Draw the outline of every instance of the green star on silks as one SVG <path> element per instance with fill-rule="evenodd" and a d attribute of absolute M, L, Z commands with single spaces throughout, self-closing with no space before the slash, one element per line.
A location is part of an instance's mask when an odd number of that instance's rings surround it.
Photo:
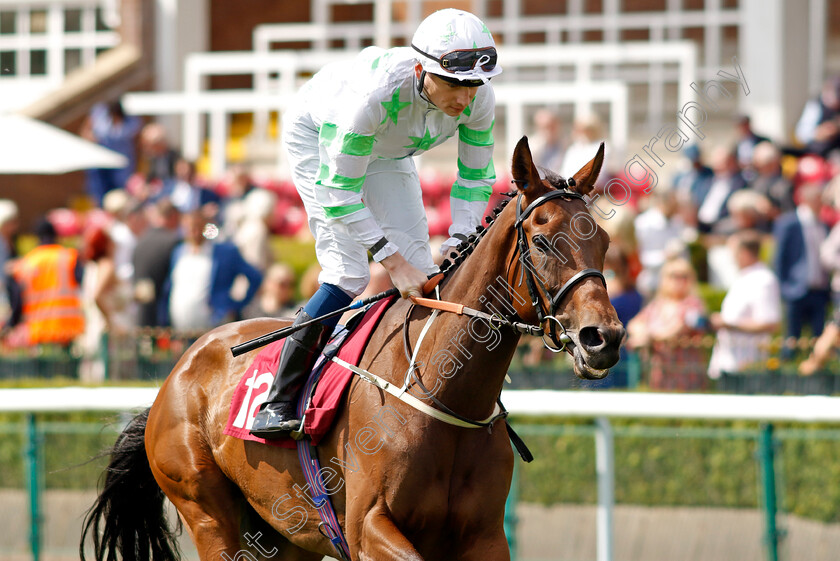
<path fill-rule="evenodd" d="M 443 45 L 447 45 L 449 43 L 454 39 L 456 35 L 453 24 L 449 23 L 447 26 L 447 32 L 441 36 L 441 41 Z"/>
<path fill-rule="evenodd" d="M 383 119 L 380 124 L 384 123 L 389 117 L 393 122 L 395 124 L 397 124 L 399 112 L 412 103 L 410 102 L 402 102 L 399 100 L 400 88 L 398 87 L 392 95 L 390 102 L 381 102 L 386 111 L 386 115 Z"/>
<path fill-rule="evenodd" d="M 404 146 L 406 148 L 415 148 L 419 150 L 428 150 L 434 142 L 438 139 L 440 135 L 437 135 L 431 138 L 430 132 L 427 128 L 423 137 L 417 137 L 409 135 L 409 137 L 413 144 Z"/>

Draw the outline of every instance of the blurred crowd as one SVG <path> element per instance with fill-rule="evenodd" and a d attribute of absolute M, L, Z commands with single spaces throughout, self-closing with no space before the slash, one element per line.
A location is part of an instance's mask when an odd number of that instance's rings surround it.
<path fill-rule="evenodd" d="M 87 189 L 93 208 L 80 212 L 57 208 L 38 220 L 33 228 L 21 229 L 17 206 L 12 200 L 0 200 L 0 323 L 3 349 L 54 345 L 82 354 L 81 378 L 90 382 L 103 379 L 107 350 L 128 348 L 139 328 L 170 328 L 179 332 L 199 334 L 223 323 L 253 317 L 294 315 L 297 299 L 315 291 L 311 273 L 306 284 L 299 283 L 291 266 L 275 260 L 271 245 L 272 235 L 288 231 L 292 222 L 302 223 L 303 214 L 284 212 L 277 189 L 257 187 L 243 168 L 234 167 L 225 179 L 212 185 L 197 178 L 195 164 L 184 159 L 168 144 L 166 130 L 157 122 L 143 126 L 135 119 L 124 115 L 118 103 L 94 108 L 83 131 L 89 138 L 128 156 L 129 168 L 87 171 Z M 117 376 L 132 377 L 128 370 Z"/>
<path fill-rule="evenodd" d="M 801 374 L 812 374 L 830 360 L 840 328 L 840 79 L 832 79 L 803 110 L 794 145 L 777 145 L 754 130 L 747 116 L 736 117 L 728 143 L 684 146 L 678 160 L 663 168 L 656 188 L 635 187 L 624 204 L 614 206 L 608 217 L 595 215 L 613 239 L 603 267 L 611 299 L 628 333 L 624 352 L 644 353 L 649 358 L 648 386 L 657 389 L 689 390 L 706 388 L 710 380 L 768 363 L 771 337 L 820 337 L 813 352 L 784 344 L 781 357 L 798 361 Z M 317 288 L 317 264 L 298 274 L 271 245 L 275 237 L 308 236 L 304 214 L 292 183 L 254 179 L 244 167 L 234 166 L 224 179 L 211 183 L 197 176 L 195 166 L 169 145 L 166 128 L 125 115 L 118 103 L 95 107 L 84 126 L 83 135 L 128 157 L 127 169 L 87 171 L 87 189 L 93 208 L 83 213 L 58 209 L 46 215 L 32 229 L 22 230 L 14 201 L 0 200 L 0 320 L 4 348 L 51 344 L 81 348 L 83 380 L 103 380 L 103 353 L 143 328 L 167 328 L 196 334 L 230 321 L 259 316 L 290 316 Z M 550 109 L 540 109 L 534 117 L 531 145 L 537 164 L 569 176 L 592 157 L 605 133 L 596 115 L 583 116 L 568 127 Z M 433 242 L 448 227 L 448 178 L 434 172 L 420 171 Z M 547 356 L 537 342 L 526 342 L 525 362 L 538 367 Z M 372 265 L 371 295 L 389 287 L 387 274 Z M 628 383 L 623 360 L 602 386 L 620 386 Z M 612 177 L 628 179 L 608 169 L 599 181 L 601 195 Z M 711 356 L 695 342 L 714 335 Z"/>
<path fill-rule="evenodd" d="M 611 299 L 628 332 L 626 348 L 645 355 L 647 383 L 653 389 L 693 390 L 708 387 L 710 378 L 767 367 L 773 335 L 785 337 L 777 358 L 799 361 L 799 373 L 809 375 L 825 365 L 840 341 L 840 162 L 840 77 L 827 80 L 820 94 L 806 105 L 796 128 L 796 143 L 779 145 L 754 130 L 748 115 L 735 116 L 728 141 L 708 146 L 688 145 L 681 151 L 679 161 L 663 169 L 657 185 L 641 185 L 621 174 L 602 174 L 599 193 L 605 201 L 605 186 L 616 176 L 634 189 L 623 204 L 610 208 L 614 213 L 592 213 L 612 237 L 604 269 Z M 574 122 L 568 139 L 563 137 L 563 122 L 546 108 L 535 113 L 535 154 L 538 164 L 570 174 L 591 157 L 603 135 L 599 119 L 592 115 Z M 626 384 L 622 362 L 601 386 Z M 812 352 L 793 343 L 804 335 L 817 338 Z M 546 356 L 537 348 L 525 359 L 535 365 Z M 715 336 L 710 356 L 700 341 Z"/>

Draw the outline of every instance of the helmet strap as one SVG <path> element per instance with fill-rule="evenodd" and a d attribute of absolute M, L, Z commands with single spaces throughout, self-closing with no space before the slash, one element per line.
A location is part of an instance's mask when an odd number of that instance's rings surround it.
<path fill-rule="evenodd" d="M 426 70 L 422 70 L 418 82 L 418 93 L 419 97 L 427 102 L 433 106 L 437 107 L 431 100 L 424 92 L 424 82 L 426 74 Z"/>

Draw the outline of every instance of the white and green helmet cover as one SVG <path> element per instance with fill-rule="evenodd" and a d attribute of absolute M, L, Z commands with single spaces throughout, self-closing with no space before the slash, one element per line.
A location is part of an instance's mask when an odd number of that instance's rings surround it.
<path fill-rule="evenodd" d="M 426 72 L 444 77 L 462 80 L 479 80 L 485 83 L 488 79 L 501 73 L 503 68 L 497 64 L 490 70 L 485 71 L 478 65 L 470 71 L 460 72 L 453 72 L 445 70 L 437 59 L 452 51 L 465 51 L 473 49 L 495 48 L 495 42 L 489 30 L 481 20 L 471 13 L 455 9 L 444 9 L 433 13 L 421 22 L 412 39 L 412 44 L 416 49 L 416 56 Z M 429 55 L 434 58 L 423 56 L 420 51 Z"/>
<path fill-rule="evenodd" d="M 450 206 L 452 221 L 449 234 L 470 234 L 481 221 L 495 181 L 495 172 L 493 163 L 495 100 L 493 89 L 489 84 L 477 88 L 475 97 L 463 113 L 456 117 L 449 116 L 429 102 L 418 90 L 419 81 L 415 75 L 416 51 L 409 47 L 384 48 L 368 47 L 353 59 L 330 64 L 317 73 L 299 92 L 297 100 L 284 116 L 284 142 L 298 152 L 317 151 L 319 168 L 312 186 L 313 195 L 328 219 L 340 221 L 349 227 L 355 240 L 368 248 L 385 235 L 364 202 L 364 187 L 369 163 L 377 159 L 399 159 L 420 154 L 458 135 L 457 175 L 451 189 Z M 492 45 L 490 33 L 480 33 L 474 38 L 476 27 L 462 23 L 452 29 L 469 29 L 470 45 L 480 40 Z M 462 40 L 452 37 L 448 44 L 459 45 Z"/>

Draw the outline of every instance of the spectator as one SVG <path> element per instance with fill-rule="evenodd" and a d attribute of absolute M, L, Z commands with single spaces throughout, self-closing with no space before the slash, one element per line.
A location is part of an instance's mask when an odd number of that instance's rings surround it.
<path fill-rule="evenodd" d="M 606 280 L 606 284 L 611 303 L 615 309 L 619 319 L 625 327 L 640 312 L 643 302 L 642 296 L 635 288 L 629 269 L 630 264 L 627 256 L 620 246 L 611 245 L 606 253 L 603 273 Z M 620 362 L 610 370 L 610 375 L 603 380 L 583 381 L 580 386 L 592 388 L 627 387 L 628 383 L 628 355 L 626 350 L 623 346 L 620 350 Z M 541 340 L 536 339 L 540 346 L 542 350 Z"/>
<path fill-rule="evenodd" d="M 693 206 L 695 218 L 696 213 L 710 189 L 714 173 L 711 169 L 703 163 L 700 150 L 696 145 L 690 145 L 683 150 L 684 163 L 680 164 L 688 168 L 674 176 L 673 185 L 679 199 Z"/>
<path fill-rule="evenodd" d="M 174 207 L 181 213 L 188 213 L 199 209 L 202 205 L 202 190 L 196 183 L 195 165 L 191 162 L 183 158 L 179 158 L 174 165 L 174 175 L 170 178 L 163 180 L 163 187 L 158 197 L 168 198 Z"/>
<path fill-rule="evenodd" d="M 222 199 L 210 185 L 200 182 L 197 177 L 195 163 L 180 157 L 175 164 L 175 177 L 165 181 L 162 196 L 168 196 L 181 213 L 186 213 L 195 210 L 200 210 L 208 220 L 218 224 L 217 217 Z"/>
<path fill-rule="evenodd" d="M 781 166 L 781 153 L 772 143 L 762 142 L 757 145 L 753 152 L 753 168 L 756 174 L 749 184 L 750 189 L 768 198 L 774 208 L 770 218 L 774 219 L 780 214 L 794 210 L 795 206 L 793 195 L 793 185 L 787 178 L 782 175 Z"/>
<path fill-rule="evenodd" d="M 150 123 L 143 128 L 140 134 L 140 158 L 138 164 L 138 170 L 141 174 L 134 194 L 139 200 L 143 201 L 157 197 L 162 189 L 165 182 L 175 177 L 175 164 L 179 157 L 177 152 L 169 146 L 165 129 L 160 123 Z"/>
<path fill-rule="evenodd" d="M 20 294 L 17 284 L 11 281 L 10 268 L 11 270 L 12 259 L 16 257 L 15 239 L 19 223 L 18 209 L 16 204 L 12 201 L 7 199 L 0 199 L 0 328 L 12 320 L 12 309 L 20 309 Z M 15 322 L 20 318 L 14 318 Z"/>
<path fill-rule="evenodd" d="M 723 236 L 729 236 L 743 230 L 757 230 L 762 233 L 769 234 L 772 230 L 772 223 L 770 218 L 773 212 L 772 203 L 763 195 L 751 189 L 741 189 L 731 195 L 726 204 L 727 210 L 727 216 L 716 223 L 712 228 L 712 234 Z"/>
<path fill-rule="evenodd" d="M 531 141 L 532 153 L 535 164 L 553 171 L 562 169 L 564 150 L 561 134 L 561 121 L 556 112 L 546 108 L 540 108 L 534 115 L 535 138 Z"/>
<path fill-rule="evenodd" d="M 833 306 L 835 310 L 840 309 L 840 222 L 837 222 L 832 229 L 824 242 L 820 245 L 820 260 L 823 267 L 831 276 L 830 289 L 833 296 Z M 839 206 L 835 201 L 835 205 Z"/>
<path fill-rule="evenodd" d="M 763 142 L 769 142 L 768 138 L 758 135 L 752 130 L 750 117 L 746 115 L 739 115 L 736 119 L 735 123 L 736 137 L 736 145 L 735 149 L 738 166 L 743 170 L 748 170 L 753 162 L 753 153 L 756 146 Z"/>
<path fill-rule="evenodd" d="M 115 245 L 115 262 L 117 276 L 122 280 L 130 283 L 133 279 L 134 270 L 132 261 L 138 238 L 146 228 L 146 221 L 142 205 L 134 199 L 125 190 L 119 189 L 110 192 L 104 197 L 103 207 L 111 221 L 108 232 Z"/>
<path fill-rule="evenodd" d="M 163 198 L 149 207 L 148 213 L 150 226 L 137 241 L 132 260 L 134 271 L 134 291 L 135 299 L 138 303 L 138 325 L 146 327 L 161 327 L 167 325 L 167 302 L 164 295 L 164 285 L 171 267 L 171 254 L 182 238 L 179 232 L 180 214 L 168 199 Z"/>
<path fill-rule="evenodd" d="M 835 310 L 840 309 L 840 218 L 834 225 L 827 238 L 820 247 L 820 259 L 824 268 L 831 276 L 830 288 L 832 295 L 833 306 Z M 827 185 L 824 194 L 824 198 L 835 211 L 835 216 L 840 217 L 840 173 Z"/>
<path fill-rule="evenodd" d="M 720 313 L 713 313 L 710 318 L 711 328 L 717 332 L 716 342 L 712 352 L 708 373 L 711 378 L 717 379 L 724 373 L 737 373 L 752 365 L 760 364 L 767 359 L 771 334 L 779 328 L 781 321 L 781 304 L 778 280 L 770 269 L 759 260 L 762 241 L 760 233 L 748 230 L 738 234 L 733 240 L 735 260 L 739 270 L 738 276 L 723 300 Z"/>
<path fill-rule="evenodd" d="M 83 128 L 82 136 L 126 157 L 128 161 L 127 167 L 116 169 L 92 169 L 87 172 L 87 185 L 88 193 L 94 201 L 96 205 L 101 208 L 105 194 L 114 189 L 123 189 L 134 172 L 137 164 L 135 144 L 142 123 L 139 118 L 132 116 L 126 116 L 119 100 L 108 104 L 96 104 L 92 109 Z"/>
<path fill-rule="evenodd" d="M 705 374 L 706 364 L 700 348 L 692 338 L 703 333 L 705 328 L 705 307 L 702 301 L 696 294 L 696 275 L 690 263 L 681 257 L 667 261 L 662 267 L 659 287 L 655 296 L 628 325 L 628 347 L 649 350 L 649 385 L 652 389 L 675 390 L 684 391 L 705 388 Z"/>
<path fill-rule="evenodd" d="M 787 337 L 799 338 L 804 325 L 809 325 L 813 335 L 818 336 L 822 332 L 829 295 L 828 286 L 828 276 L 820 261 L 820 247 L 827 236 L 826 227 L 816 218 L 820 215 L 822 188 L 818 184 L 805 184 L 800 189 L 800 202 L 795 211 L 780 216 L 774 226 L 776 249 L 774 268 L 780 284 L 782 298 L 785 304 L 787 323 L 785 333 Z M 783 356 L 790 357 L 790 350 L 786 348 Z"/>
<path fill-rule="evenodd" d="M 649 198 L 650 208 L 637 216 L 634 221 L 636 238 L 642 270 L 639 275 L 637 282 L 642 293 L 650 295 L 655 291 L 659 276 L 659 270 L 668 258 L 686 252 L 684 239 L 691 233 L 678 212 L 677 198 L 674 192 L 662 187 L 653 191 Z"/>
<path fill-rule="evenodd" d="M 596 153 L 604 137 L 601 119 L 594 112 L 575 120 L 573 125 L 572 136 L 572 142 L 567 148 L 563 158 L 563 163 L 557 172 L 563 177 L 570 177 L 587 163 L 591 158 L 591 154 Z"/>
<path fill-rule="evenodd" d="M 258 294 L 248 306 L 243 316 L 251 318 L 260 317 L 293 317 L 299 307 L 295 297 L 296 280 L 294 271 L 290 266 L 280 263 L 275 263 L 268 268 Z"/>
<path fill-rule="evenodd" d="M 624 250 L 619 246 L 610 245 L 605 257 L 604 274 L 607 282 L 606 284 L 611 303 L 615 309 L 619 319 L 623 325 L 628 325 L 633 318 L 640 312 L 643 302 L 643 297 L 636 289 L 629 270 L 630 262 Z"/>
<path fill-rule="evenodd" d="M 840 147 L 840 76 L 836 76 L 826 80 L 819 96 L 807 102 L 795 130 L 796 139 L 805 146 L 803 152 L 817 155 L 826 158 L 830 152 Z"/>
<path fill-rule="evenodd" d="M 732 245 L 725 242 L 733 235 L 744 230 L 755 230 L 769 235 L 771 229 L 771 222 L 769 218 L 772 212 L 772 205 L 765 197 L 749 189 L 742 189 L 732 194 L 726 204 L 728 213 L 727 217 L 722 219 L 715 224 L 711 234 L 706 236 L 704 240 L 707 252 L 706 258 L 708 273 L 708 283 L 717 288 L 731 289 L 739 274 L 739 267 L 736 261 Z"/>
<path fill-rule="evenodd" d="M 230 179 L 225 190 L 223 191 L 224 197 L 222 201 L 221 213 L 223 218 L 223 230 L 224 234 L 227 239 L 232 239 L 241 223 L 245 212 L 245 206 L 244 199 L 252 190 L 256 188 L 248 171 L 244 166 L 237 164 L 232 167 L 229 175 Z"/>
<path fill-rule="evenodd" d="M 803 375 L 811 375 L 821 368 L 835 352 L 840 345 L 840 307 L 835 308 L 834 315 L 830 323 L 826 325 L 824 330 L 815 343 L 813 351 L 810 356 L 799 365 L 799 372 Z"/>
<path fill-rule="evenodd" d="M 233 244 L 226 242 L 216 242 L 213 236 L 215 229 L 208 229 L 207 234 L 214 239 L 205 238 L 206 219 L 198 212 L 183 215 L 182 224 L 184 240 L 173 252 L 171 269 L 166 290 L 172 327 L 179 330 L 205 330 L 224 323 L 238 319 L 242 310 L 253 298 L 262 280 L 262 275 L 258 270 L 246 262 Z M 249 284 L 243 299 L 235 299 L 230 295 L 237 275 L 245 275 Z"/>
<path fill-rule="evenodd" d="M 726 203 L 732 194 L 745 186 L 745 181 L 738 168 L 737 160 L 734 151 L 726 147 L 716 147 L 712 154 L 711 163 L 714 174 L 710 187 L 697 212 L 698 227 L 701 233 L 709 233 L 716 222 L 727 215 Z"/>
<path fill-rule="evenodd" d="M 80 375 L 83 381 L 98 382 L 105 378 L 105 360 L 102 356 L 108 356 L 108 339 L 115 343 L 116 348 L 124 349 L 129 346 L 119 343 L 127 340 L 136 325 L 136 318 L 131 285 L 117 276 L 115 258 L 115 244 L 103 227 L 93 227 L 85 236 L 83 251 L 84 269 L 82 284 L 82 303 L 85 314 L 85 330 L 81 341 L 84 358 L 81 365 Z"/>
<path fill-rule="evenodd" d="M 241 218 L 239 224 L 234 230 L 232 240 L 242 255 L 251 265 L 264 272 L 274 260 L 270 244 L 270 226 L 274 213 L 277 197 L 273 192 L 263 189 L 255 189 L 250 191 L 243 201 Z"/>
<path fill-rule="evenodd" d="M 56 230 L 48 220 L 41 219 L 35 229 L 39 245 L 13 264 L 12 275 L 20 287 L 22 296 L 20 321 L 9 336 L 9 342 L 14 345 L 31 345 L 54 343 L 67 346 L 84 331 L 84 317 L 81 305 L 80 284 L 82 276 L 82 267 L 76 250 L 58 245 Z"/>
<path fill-rule="evenodd" d="M 593 216 L 600 227 L 604 229 L 610 237 L 610 246 L 616 246 L 628 258 L 628 274 L 635 284 L 642 267 L 640 262 L 634 222 L 637 215 L 636 211 L 628 205 L 613 207 L 614 214 L 608 218 L 600 217 L 596 211 Z"/>

